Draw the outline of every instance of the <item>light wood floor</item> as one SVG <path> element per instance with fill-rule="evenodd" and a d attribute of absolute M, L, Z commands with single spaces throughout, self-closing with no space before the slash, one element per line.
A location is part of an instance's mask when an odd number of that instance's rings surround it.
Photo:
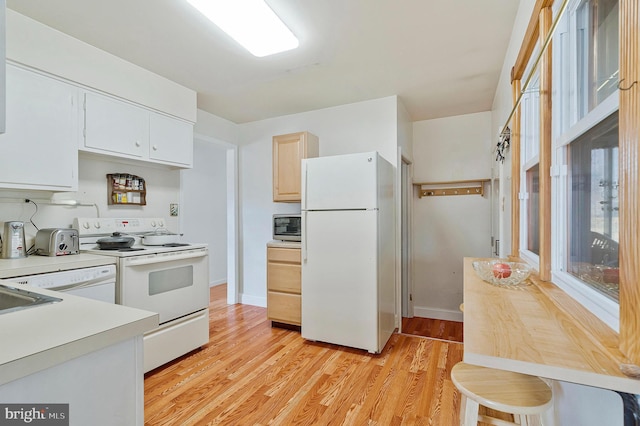
<path fill-rule="evenodd" d="M 363 351 L 326 344 L 305 342 L 296 331 L 271 327 L 266 318 L 266 309 L 247 305 L 226 305 L 226 286 L 212 287 L 210 310 L 210 342 L 203 347 L 147 374 L 145 378 L 145 425 L 198 425 L 213 424 L 236 425 L 380 425 L 422 424 L 427 425 L 457 425 L 460 396 L 450 380 L 450 368 L 462 359 L 463 345 L 413 336 L 394 334 L 381 355 L 372 355 Z"/>
<path fill-rule="evenodd" d="M 407 334 L 438 339 L 462 343 L 463 341 L 463 323 L 459 322 L 435 319 L 416 317 L 410 318 L 402 317 L 402 333 Z"/>

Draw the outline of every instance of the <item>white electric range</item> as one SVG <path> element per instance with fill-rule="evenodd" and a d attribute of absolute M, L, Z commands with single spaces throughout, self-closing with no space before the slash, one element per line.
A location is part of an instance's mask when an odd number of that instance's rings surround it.
<path fill-rule="evenodd" d="M 166 245 L 142 245 L 142 236 L 165 229 L 165 220 L 161 218 L 75 218 L 73 227 L 79 231 L 80 252 L 117 257 L 116 303 L 159 313 L 159 328 L 144 334 L 144 371 L 146 372 L 207 343 L 209 339 L 209 291 L 208 248 L 206 244 L 183 243 L 179 241 Z M 133 247 L 109 250 L 100 249 L 97 239 L 112 236 L 115 231 L 135 239 Z"/>

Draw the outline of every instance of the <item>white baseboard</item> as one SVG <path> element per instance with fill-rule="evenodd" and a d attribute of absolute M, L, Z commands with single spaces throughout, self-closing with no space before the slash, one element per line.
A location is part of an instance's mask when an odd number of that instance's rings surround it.
<path fill-rule="evenodd" d="M 240 294 L 240 303 L 243 304 L 261 307 L 266 307 L 267 305 L 266 297 L 261 297 L 243 294 Z"/>
<path fill-rule="evenodd" d="M 421 307 L 414 306 L 414 316 L 419 317 L 437 319 L 452 321 L 463 322 L 463 313 L 458 310 L 448 310 L 435 308 Z"/>
<path fill-rule="evenodd" d="M 215 281 L 211 281 L 209 285 L 209 287 L 213 287 L 219 285 L 226 284 L 227 282 L 226 278 L 224 279 L 217 280 Z"/>

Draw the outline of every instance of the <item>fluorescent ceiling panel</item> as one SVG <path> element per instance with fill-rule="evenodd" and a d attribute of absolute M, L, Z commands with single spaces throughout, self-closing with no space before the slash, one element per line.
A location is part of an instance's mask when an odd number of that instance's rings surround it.
<path fill-rule="evenodd" d="M 293 49 L 299 46 L 298 40 L 267 4 L 262 0 L 186 0 L 189 3 L 255 56 L 261 57 Z"/>

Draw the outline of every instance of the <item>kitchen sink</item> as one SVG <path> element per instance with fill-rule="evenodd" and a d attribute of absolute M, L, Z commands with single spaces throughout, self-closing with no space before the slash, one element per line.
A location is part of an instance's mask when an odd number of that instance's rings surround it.
<path fill-rule="evenodd" d="M 62 299 L 45 295 L 14 287 L 0 284 L 0 314 L 8 313 L 46 304 L 60 302 Z"/>

